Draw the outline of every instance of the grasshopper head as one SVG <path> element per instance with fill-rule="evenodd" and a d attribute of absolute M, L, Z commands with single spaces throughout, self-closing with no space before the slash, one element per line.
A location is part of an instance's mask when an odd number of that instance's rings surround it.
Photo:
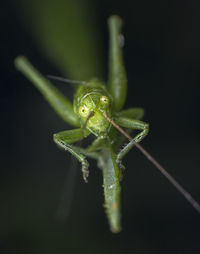
<path fill-rule="evenodd" d="M 110 95 L 103 89 L 99 88 L 100 89 L 91 89 L 86 92 L 79 101 L 79 106 L 76 111 L 79 116 L 81 123 L 82 127 L 86 124 L 86 128 L 90 130 L 93 133 L 97 135 L 101 134 L 105 134 L 108 130 L 110 124 L 106 118 L 104 117 L 104 113 L 106 113 L 110 118 L 112 115 L 112 99 Z"/>

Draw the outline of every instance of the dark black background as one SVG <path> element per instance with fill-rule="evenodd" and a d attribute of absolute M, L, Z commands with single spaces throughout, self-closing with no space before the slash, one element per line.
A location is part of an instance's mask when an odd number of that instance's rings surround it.
<path fill-rule="evenodd" d="M 56 222 L 55 215 L 63 190 L 67 169 L 70 163 L 70 155 L 60 151 L 52 141 L 52 134 L 69 127 L 59 119 L 46 103 L 36 89 L 20 74 L 14 69 L 13 60 L 19 54 L 27 55 L 36 66 L 44 73 L 56 73 L 56 71 L 39 51 L 22 25 L 12 2 L 1 7 L 1 77 L 1 134 L 0 221 L 1 253 L 131 253 L 200 253 L 199 215 L 151 164 L 135 149 L 131 151 L 124 162 L 127 169 L 122 184 L 122 194 L 123 232 L 113 236 L 109 231 L 103 208 L 102 174 L 92 162 L 89 184 L 85 185 L 82 180 L 81 174 L 77 173 L 77 184 L 73 199 L 70 216 L 66 224 Z M 129 83 L 126 107 L 141 106 L 146 109 L 145 121 L 150 122 L 150 133 L 143 144 L 200 203 L 200 188 L 199 184 L 200 174 L 199 142 L 200 138 L 199 104 L 200 60 L 200 6 L 199 1 L 145 1 L 125 1 L 121 2 L 109 1 L 96 1 L 95 5 L 99 27 L 105 52 L 102 52 L 105 60 L 105 74 L 107 63 L 107 29 L 106 20 L 109 15 L 115 13 L 120 15 L 125 21 L 124 31 L 126 42 L 124 54 Z M 68 97 L 73 92 L 67 89 Z"/>

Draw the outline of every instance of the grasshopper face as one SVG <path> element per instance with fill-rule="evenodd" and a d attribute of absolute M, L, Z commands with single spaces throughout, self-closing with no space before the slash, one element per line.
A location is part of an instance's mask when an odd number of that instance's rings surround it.
<path fill-rule="evenodd" d="M 105 134 L 108 130 L 110 124 L 106 118 L 104 117 L 104 113 L 106 113 L 110 118 L 112 115 L 112 99 L 110 95 L 109 95 L 107 91 L 105 91 L 103 86 L 93 87 L 88 86 L 84 87 L 81 87 L 82 92 L 82 96 L 78 96 L 76 103 L 78 100 L 78 107 L 75 108 L 75 112 L 78 114 L 82 127 L 85 123 L 87 128 L 93 133 L 96 135 Z"/>

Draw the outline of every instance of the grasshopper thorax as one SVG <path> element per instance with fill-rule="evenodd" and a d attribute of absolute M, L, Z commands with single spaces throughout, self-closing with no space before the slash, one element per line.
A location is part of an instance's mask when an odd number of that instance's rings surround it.
<path fill-rule="evenodd" d="M 110 124 L 104 116 L 104 112 L 105 113 L 110 117 L 112 116 L 112 98 L 105 88 L 105 87 L 102 83 L 96 82 L 96 79 L 95 81 L 91 81 L 87 83 L 83 86 L 80 86 L 77 91 L 74 98 L 74 110 L 75 112 L 78 116 L 80 120 L 80 124 L 82 127 L 84 126 L 88 129 L 94 134 L 96 135 L 105 134 L 108 130 Z"/>

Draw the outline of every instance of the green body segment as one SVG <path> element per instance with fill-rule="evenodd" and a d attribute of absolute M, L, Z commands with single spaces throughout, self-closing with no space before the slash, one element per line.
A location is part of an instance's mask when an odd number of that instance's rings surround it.
<path fill-rule="evenodd" d="M 24 74 L 37 88 L 41 92 L 52 107 L 62 119 L 73 126 L 80 127 L 77 129 L 67 130 L 54 134 L 54 140 L 58 147 L 71 153 L 81 164 L 81 168 L 83 177 L 86 182 L 89 174 L 87 157 L 98 161 L 98 166 L 102 169 L 106 211 L 111 231 L 117 234 L 121 230 L 120 183 L 123 167 L 122 160 L 135 144 L 132 141 L 122 148 L 124 141 L 124 137 L 117 132 L 105 116 L 107 116 L 120 126 L 125 128 L 129 133 L 133 130 L 139 131 L 134 138 L 134 142 L 140 142 L 148 133 L 148 125 L 140 120 L 143 116 L 144 112 L 142 108 L 133 108 L 125 110 L 121 110 L 125 102 L 126 96 L 126 77 L 123 63 L 121 46 L 119 37 L 121 32 L 122 20 L 116 16 L 112 16 L 109 20 L 110 41 L 109 78 L 108 89 L 103 83 L 93 79 L 83 85 L 79 86 L 74 96 L 74 105 L 56 88 L 43 76 L 35 69 L 25 57 L 17 57 L 15 61 L 16 68 Z M 88 148 L 81 148 L 74 145 L 74 143 L 90 135 L 93 134 L 97 137 Z"/>
<path fill-rule="evenodd" d="M 103 175 L 103 182 L 105 201 L 105 207 L 108 218 L 109 223 L 111 232 L 115 233 L 119 233 L 121 230 L 121 216 L 120 195 L 121 190 L 120 183 L 120 178 L 121 174 L 120 171 L 121 171 L 119 166 L 116 162 L 116 155 L 113 150 L 111 146 L 109 148 L 109 152 L 106 150 L 104 150 L 103 155 L 104 160 Z"/>

